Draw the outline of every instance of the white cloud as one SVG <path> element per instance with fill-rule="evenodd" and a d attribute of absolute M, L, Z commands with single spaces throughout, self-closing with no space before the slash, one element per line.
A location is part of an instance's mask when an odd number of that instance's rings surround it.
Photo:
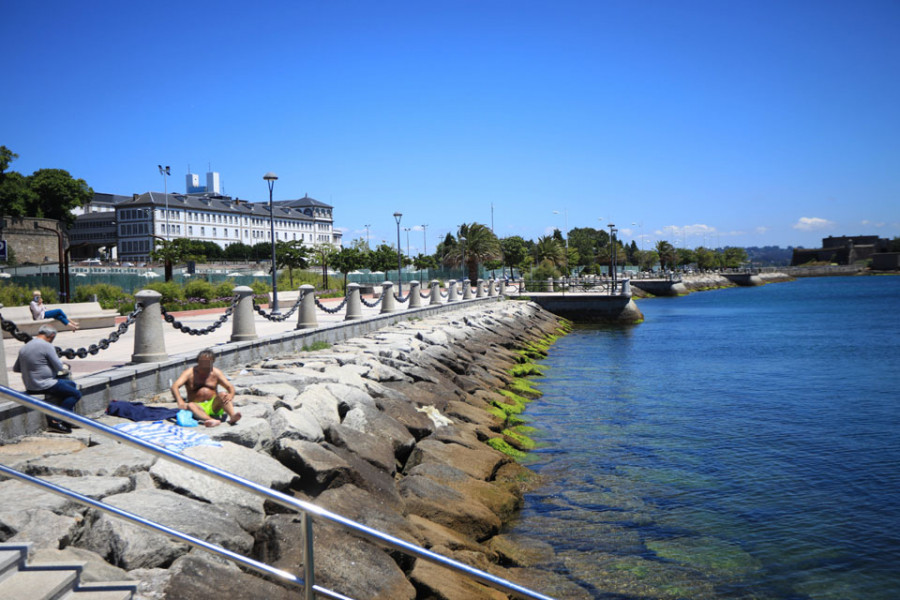
<path fill-rule="evenodd" d="M 630 237 L 633 235 L 633 230 L 629 228 L 625 228 L 620 230 L 621 234 Z"/>
<path fill-rule="evenodd" d="M 771 227 L 764 226 L 760 226 L 754 229 L 755 233 L 759 235 L 763 235 L 769 231 Z"/>
<path fill-rule="evenodd" d="M 715 227 L 703 224 L 695 224 L 683 226 L 669 225 L 664 227 L 660 230 L 654 231 L 657 236 L 667 235 L 674 237 L 696 236 L 701 237 L 705 235 L 713 235 L 719 233 Z"/>
<path fill-rule="evenodd" d="M 870 221 L 868 220 L 863 220 L 862 219 L 861 224 L 865 226 L 870 224 Z"/>
<path fill-rule="evenodd" d="M 835 223 L 826 219 L 815 217 L 802 217 L 791 227 L 803 231 L 815 231 L 829 229 L 834 227 Z"/>

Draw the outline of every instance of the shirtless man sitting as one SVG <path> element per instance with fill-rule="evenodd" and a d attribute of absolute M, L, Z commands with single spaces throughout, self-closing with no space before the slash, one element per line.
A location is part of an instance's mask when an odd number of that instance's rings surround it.
<path fill-rule="evenodd" d="M 241 413 L 236 411 L 233 404 L 235 388 L 221 371 L 213 366 L 215 356 L 212 350 L 208 349 L 200 352 L 197 359 L 197 366 L 185 370 L 173 383 L 171 390 L 180 410 L 190 410 L 196 419 L 208 427 L 218 426 L 228 418 L 232 425 L 238 422 L 242 417 Z M 187 402 L 182 397 L 179 390 L 184 385 L 187 391 Z M 225 388 L 225 393 L 219 393 L 218 389 L 220 385 Z"/>

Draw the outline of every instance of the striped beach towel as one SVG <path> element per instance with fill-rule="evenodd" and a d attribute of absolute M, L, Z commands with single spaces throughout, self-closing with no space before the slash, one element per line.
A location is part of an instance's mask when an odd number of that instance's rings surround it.
<path fill-rule="evenodd" d="M 175 452 L 181 452 L 188 448 L 196 446 L 208 446 L 221 447 L 220 443 L 214 441 L 208 436 L 193 429 L 184 428 L 164 421 L 157 421 L 153 422 L 143 422 L 125 423 L 115 426 L 116 429 L 160 446 Z"/>

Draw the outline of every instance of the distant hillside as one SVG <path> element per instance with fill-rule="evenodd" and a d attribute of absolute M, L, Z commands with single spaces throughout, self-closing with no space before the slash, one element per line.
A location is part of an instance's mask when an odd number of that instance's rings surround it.
<path fill-rule="evenodd" d="M 744 248 L 748 256 L 755 266 L 785 266 L 790 265 L 793 253 L 793 247 L 782 248 L 778 246 L 771 246 L 759 247 L 753 246 Z"/>

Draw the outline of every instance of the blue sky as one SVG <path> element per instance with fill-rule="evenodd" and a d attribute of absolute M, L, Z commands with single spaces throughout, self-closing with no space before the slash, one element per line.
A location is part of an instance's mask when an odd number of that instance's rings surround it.
<path fill-rule="evenodd" d="M 462 222 L 492 223 L 498 236 L 538 237 L 557 227 L 601 227 L 613 220 L 625 237 L 650 247 L 660 238 L 682 245 L 819 245 L 822 236 L 852 234 L 900 235 L 900 6 L 895 0 L 544 1 L 440 0 L 421 2 L 334 0 L 326 2 L 5 2 L 0 27 L 6 57 L 0 101 L 0 142 L 21 156 L 10 168 L 26 174 L 44 167 L 64 168 L 102 192 L 127 195 L 164 189 L 156 164 L 172 165 L 169 191 L 184 191 L 184 174 L 219 171 L 229 195 L 260 201 L 269 197 L 262 174 L 277 172 L 276 199 L 310 196 L 334 205 L 336 226 L 345 229 L 345 241 L 364 236 L 369 223 L 372 243 L 397 241 L 393 212 L 403 212 L 413 254 L 422 250 L 425 223 L 428 249 Z"/>

